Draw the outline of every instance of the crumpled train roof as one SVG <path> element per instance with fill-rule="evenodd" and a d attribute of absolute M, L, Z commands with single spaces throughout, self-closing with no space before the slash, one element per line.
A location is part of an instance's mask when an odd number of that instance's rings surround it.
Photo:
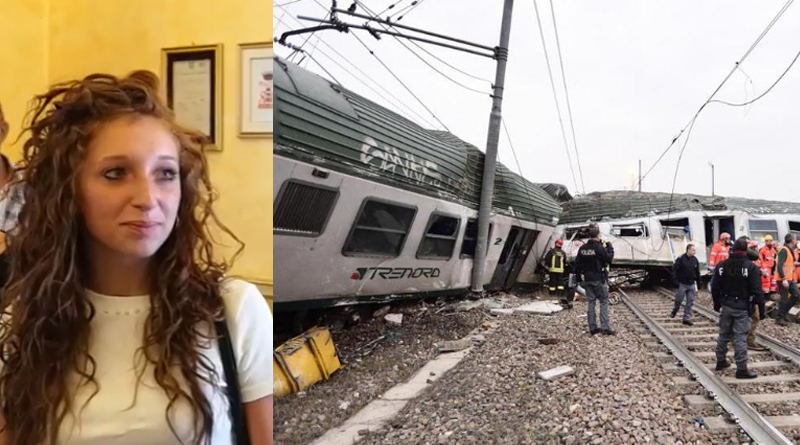
<path fill-rule="evenodd" d="M 674 194 L 671 198 L 669 193 L 660 193 L 625 191 L 611 191 L 607 192 L 596 192 L 573 199 L 562 204 L 563 212 L 559 223 L 565 224 L 640 217 L 652 215 L 664 216 L 685 211 L 714 211 L 737 210 L 755 214 L 800 214 L 800 203 L 785 202 L 732 197 L 693 195 L 695 194 Z"/>

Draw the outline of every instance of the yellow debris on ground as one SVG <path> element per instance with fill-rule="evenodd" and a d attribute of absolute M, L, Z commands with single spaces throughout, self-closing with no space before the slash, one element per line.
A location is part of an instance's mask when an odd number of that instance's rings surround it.
<path fill-rule="evenodd" d="M 333 373 L 342 367 L 336 351 L 330 331 L 324 327 L 316 326 L 297 337 L 289 340 L 274 350 L 273 358 L 274 391 L 275 397 L 283 397 L 306 389 L 323 380 L 328 380 Z"/>

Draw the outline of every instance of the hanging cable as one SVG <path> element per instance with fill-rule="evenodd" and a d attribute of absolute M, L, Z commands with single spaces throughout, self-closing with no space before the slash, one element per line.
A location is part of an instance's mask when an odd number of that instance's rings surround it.
<path fill-rule="evenodd" d="M 758 45 L 791 5 L 795 0 L 788 0 L 757 38 L 735 65 L 707 100 L 703 103 L 695 114 L 665 149 L 654 163 L 641 178 L 638 183 L 641 183 L 659 163 L 675 144 L 681 136 L 694 122 L 701 111 L 712 101 L 714 96 L 719 92 L 724 85 L 737 70 L 739 67 Z"/>
<path fill-rule="evenodd" d="M 567 156 L 572 177 L 575 187 L 576 193 L 580 191 L 576 177 L 574 168 L 567 140 L 560 107 L 557 95 L 554 79 L 552 74 L 552 70 L 547 49 L 539 12 L 536 0 L 533 0 L 538 25 L 547 67 L 551 86 L 558 116 L 565 151 Z"/>
<path fill-rule="evenodd" d="M 586 193 L 585 186 L 577 143 L 571 107 L 563 62 L 563 60 L 557 28 L 553 2 L 554 1 L 550 0 L 551 13 L 553 22 L 558 54 L 566 100 L 569 118 L 573 141 L 573 145 L 576 153 L 576 162 L 578 166 L 579 174 L 581 181 L 581 187 L 585 195 Z"/>
<path fill-rule="evenodd" d="M 356 33 L 349 33 L 353 36 L 358 40 L 361 44 L 396 80 L 405 88 L 407 92 L 413 96 L 422 107 L 426 109 L 437 122 L 448 132 L 452 133 L 450 130 L 422 101 L 382 60 L 360 39 Z"/>
<path fill-rule="evenodd" d="M 786 69 L 772 85 L 765 91 L 760 95 L 751 100 L 741 103 L 732 103 L 720 100 L 711 100 L 710 103 L 720 103 L 731 106 L 737 107 L 741 107 L 749 105 L 764 97 L 766 95 L 780 82 L 791 69 L 796 62 L 800 57 L 800 53 L 799 51 Z"/>

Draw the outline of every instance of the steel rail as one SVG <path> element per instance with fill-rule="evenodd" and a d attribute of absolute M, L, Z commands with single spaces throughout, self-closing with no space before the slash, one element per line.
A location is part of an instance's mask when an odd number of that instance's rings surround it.
<path fill-rule="evenodd" d="M 756 339 L 757 343 L 772 350 L 772 352 L 786 360 L 800 366 L 800 349 L 794 347 L 772 337 L 756 332 Z M 692 308 L 702 315 L 718 324 L 719 316 L 712 310 L 702 306 L 696 305 Z M 674 297 L 672 293 L 668 290 L 662 287 L 656 289 L 663 295 L 670 298 Z"/>
<path fill-rule="evenodd" d="M 677 340 L 662 326 L 654 320 L 635 303 L 622 289 L 618 289 L 624 302 L 632 310 L 672 353 L 692 375 L 727 412 L 731 414 L 738 426 L 755 441 L 761 445 L 782 444 L 789 444 L 793 443 L 751 406 L 732 390 L 728 386 Z"/>

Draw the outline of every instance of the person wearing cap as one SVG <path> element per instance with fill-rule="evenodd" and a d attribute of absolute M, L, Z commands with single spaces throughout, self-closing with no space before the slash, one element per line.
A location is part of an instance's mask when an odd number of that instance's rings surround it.
<path fill-rule="evenodd" d="M 777 284 L 773 276 L 775 271 L 777 251 L 772 236 L 768 234 L 764 237 L 765 244 L 759 251 L 759 261 L 762 273 L 762 289 L 765 295 L 765 300 L 771 300 L 771 295 L 777 292 Z"/>
<path fill-rule="evenodd" d="M 589 333 L 593 336 L 599 333 L 606 335 L 615 335 L 616 331 L 610 329 L 608 310 L 609 301 L 608 282 L 608 268 L 614 259 L 614 251 L 612 243 L 603 244 L 600 239 L 600 228 L 593 224 L 588 231 L 590 240 L 579 248 L 575 261 L 575 275 L 578 281 L 583 281 L 583 288 L 585 289 L 588 303 L 587 310 L 587 318 L 589 326 Z M 598 299 L 600 303 L 600 328 L 597 327 L 596 303 Z"/>
<path fill-rule="evenodd" d="M 797 245 L 797 239 L 796 235 L 792 233 L 785 234 L 784 245 L 778 252 L 775 273 L 775 279 L 778 283 L 778 287 L 780 294 L 780 299 L 776 321 L 777 325 L 786 326 L 786 314 L 797 302 L 800 297 L 798 290 L 795 271 L 796 269 L 795 263 L 797 260 L 795 252 Z"/>
<path fill-rule="evenodd" d="M 565 290 L 564 275 L 565 277 L 566 253 L 562 250 L 563 243 L 563 239 L 557 239 L 554 244 L 553 248 L 549 250 L 545 256 L 544 261 L 549 275 L 548 286 L 548 290 L 551 295 L 557 295 L 562 298 Z"/>
<path fill-rule="evenodd" d="M 723 231 L 720 236 L 718 242 L 713 245 L 711 250 L 710 257 L 708 261 L 708 267 L 710 270 L 714 270 L 718 264 L 728 259 L 731 242 L 731 235 Z"/>
<path fill-rule="evenodd" d="M 675 286 L 675 295 L 674 306 L 670 315 L 671 319 L 675 317 L 685 297 L 686 300 L 682 322 L 685 325 L 692 326 L 691 315 L 692 307 L 695 300 L 701 279 L 699 267 L 699 262 L 696 257 L 696 248 L 694 244 L 688 244 L 686 248 L 686 252 L 673 263 L 672 274 Z"/>
<path fill-rule="evenodd" d="M 716 350 L 716 370 L 720 371 L 728 368 L 732 365 L 726 359 L 728 343 L 733 342 L 737 379 L 751 379 L 758 376 L 747 368 L 747 339 L 751 326 L 751 317 L 756 306 L 760 309 L 759 314 L 764 314 L 764 304 L 760 278 L 760 269 L 748 258 L 748 237 L 741 237 L 733 244 L 733 253 L 729 258 L 717 265 L 712 282 L 712 294 L 714 310 L 720 312 L 719 323 L 719 334 Z"/>

